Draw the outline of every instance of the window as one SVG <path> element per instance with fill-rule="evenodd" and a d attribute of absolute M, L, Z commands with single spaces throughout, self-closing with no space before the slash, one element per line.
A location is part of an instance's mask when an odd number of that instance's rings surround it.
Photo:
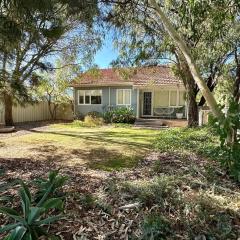
<path fill-rule="evenodd" d="M 161 91 L 155 91 L 154 94 L 154 106 L 157 107 L 168 107 L 169 105 L 169 91 L 165 91 L 163 90 Z"/>
<path fill-rule="evenodd" d="M 117 105 L 131 105 L 131 89 L 117 89 Z"/>
<path fill-rule="evenodd" d="M 92 104 L 101 104 L 102 96 L 102 90 L 79 90 L 78 92 L 79 100 L 79 104 L 87 104 L 85 105 Z"/>
<path fill-rule="evenodd" d="M 184 91 L 180 91 L 179 94 L 179 105 L 181 106 L 185 105 L 185 95 L 186 95 Z"/>
<path fill-rule="evenodd" d="M 102 91 L 100 90 L 92 90 L 91 93 L 91 104 L 101 104 Z"/>
<path fill-rule="evenodd" d="M 177 106 L 177 91 L 170 91 L 169 98 L 170 96 L 169 102 L 169 106 Z"/>

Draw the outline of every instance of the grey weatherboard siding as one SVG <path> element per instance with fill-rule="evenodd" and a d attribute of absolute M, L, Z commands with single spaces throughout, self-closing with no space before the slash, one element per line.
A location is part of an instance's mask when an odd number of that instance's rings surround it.
<path fill-rule="evenodd" d="M 75 113 L 78 117 L 87 115 L 87 113 L 94 111 L 100 112 L 102 113 L 106 111 L 107 111 L 109 104 L 109 88 L 110 88 L 110 106 L 115 107 L 120 107 L 116 105 L 117 97 L 117 89 L 131 89 L 131 106 L 132 107 L 136 115 L 137 109 L 137 90 L 132 88 L 133 87 L 129 86 L 124 87 L 120 86 L 121 87 L 83 87 L 74 88 L 75 109 Z M 96 90 L 94 89 L 102 90 L 102 104 L 88 105 L 79 105 L 78 102 L 78 90 Z"/>

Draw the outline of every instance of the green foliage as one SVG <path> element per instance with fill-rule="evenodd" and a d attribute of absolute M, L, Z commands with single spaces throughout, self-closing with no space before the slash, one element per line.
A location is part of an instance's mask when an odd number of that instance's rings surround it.
<path fill-rule="evenodd" d="M 63 200 L 58 197 L 52 197 L 56 192 L 58 188 L 62 186 L 65 181 L 65 178 L 61 176 L 57 176 L 59 172 L 51 172 L 49 175 L 49 179 L 44 181 L 43 179 L 39 180 L 38 183 L 39 190 L 36 195 L 37 196 L 32 196 L 29 187 L 25 183 L 21 181 L 21 186 L 18 192 L 21 204 L 21 211 L 17 209 L 10 208 L 4 207 L 0 207 L 0 212 L 14 220 L 14 222 L 4 226 L 0 228 L 0 233 L 10 231 L 9 235 L 4 239 L 9 240 L 29 240 L 27 239 L 38 240 L 42 236 L 49 236 L 46 229 L 43 227 L 62 219 L 64 217 L 61 215 L 52 215 L 55 211 L 59 210 L 63 210 Z"/>
<path fill-rule="evenodd" d="M 235 102 L 232 98 L 229 102 L 229 106 L 228 111 L 225 117 L 221 119 L 216 119 L 218 118 L 211 117 L 210 124 L 215 128 L 220 140 L 222 152 L 223 150 L 225 154 L 225 157 L 220 159 L 223 165 L 224 166 L 229 169 L 230 172 L 233 177 L 238 181 L 240 181 L 240 138 L 239 134 L 240 126 L 240 104 Z"/>
<path fill-rule="evenodd" d="M 85 193 L 87 194 L 82 194 L 80 197 L 79 202 L 80 200 L 81 207 L 82 205 L 84 209 L 88 210 L 95 207 L 96 203 L 96 198 L 90 193 Z"/>
<path fill-rule="evenodd" d="M 163 152 L 172 153 L 174 152 L 184 154 L 190 154 L 194 153 L 199 154 L 203 156 L 215 159 L 223 158 L 223 151 L 219 147 L 219 143 L 218 138 L 215 132 L 210 128 L 204 127 L 206 128 L 174 128 L 159 132 L 159 134 L 154 144 L 155 148 Z"/>
<path fill-rule="evenodd" d="M 68 69 L 66 68 L 62 68 L 60 67 L 64 64 L 59 60 L 55 62 L 57 63 L 56 64 L 59 69 L 58 69 L 53 72 L 45 73 L 39 76 L 37 85 L 34 87 L 32 93 L 34 98 L 38 99 L 36 100 L 44 101 L 48 102 L 48 106 L 50 114 L 52 119 L 55 120 L 57 116 L 57 112 L 61 106 L 61 108 L 63 108 L 72 104 L 72 100 L 68 92 L 69 82 L 73 74 L 73 70 L 69 67 Z"/>
<path fill-rule="evenodd" d="M 135 117 L 134 112 L 132 108 L 124 107 L 119 107 L 112 110 L 108 111 L 105 113 L 104 114 L 104 118 L 106 122 L 113 123 L 129 123 L 131 124 L 135 122 Z"/>
<path fill-rule="evenodd" d="M 69 177 L 65 176 L 59 175 L 59 170 L 54 170 L 49 173 L 48 179 L 40 178 L 36 179 L 34 182 L 37 187 L 38 190 L 35 195 L 35 201 L 45 201 L 49 196 L 53 197 L 54 196 L 60 197 L 64 194 L 60 191 L 62 187 L 68 178 Z"/>
<path fill-rule="evenodd" d="M 142 231 L 142 235 L 140 238 L 140 239 L 145 240 L 162 240 L 164 239 L 171 234 L 170 222 L 164 217 L 155 213 L 156 214 L 151 214 L 147 216 L 144 217 L 144 220 L 141 226 Z"/>

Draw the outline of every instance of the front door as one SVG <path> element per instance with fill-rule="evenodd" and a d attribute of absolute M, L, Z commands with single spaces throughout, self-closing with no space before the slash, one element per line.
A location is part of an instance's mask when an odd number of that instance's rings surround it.
<path fill-rule="evenodd" d="M 143 115 L 152 115 L 152 92 L 144 92 L 143 101 Z"/>

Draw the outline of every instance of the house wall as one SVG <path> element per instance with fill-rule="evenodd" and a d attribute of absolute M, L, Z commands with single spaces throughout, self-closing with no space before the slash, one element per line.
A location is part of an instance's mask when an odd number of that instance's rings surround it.
<path fill-rule="evenodd" d="M 114 107 L 120 107 L 118 106 L 117 105 L 117 89 L 131 89 L 131 105 L 136 115 L 137 107 L 137 90 L 132 88 L 131 86 L 121 86 L 119 87 L 83 87 L 75 88 L 74 91 L 74 96 L 75 102 L 74 100 L 75 113 L 76 117 L 81 117 L 86 115 L 90 112 L 95 111 L 102 113 L 107 111 L 109 107 L 109 106 Z M 78 104 L 78 90 L 96 90 L 94 89 L 102 90 L 102 104 L 98 104 L 94 105 L 91 104 L 87 105 L 82 104 Z"/>

